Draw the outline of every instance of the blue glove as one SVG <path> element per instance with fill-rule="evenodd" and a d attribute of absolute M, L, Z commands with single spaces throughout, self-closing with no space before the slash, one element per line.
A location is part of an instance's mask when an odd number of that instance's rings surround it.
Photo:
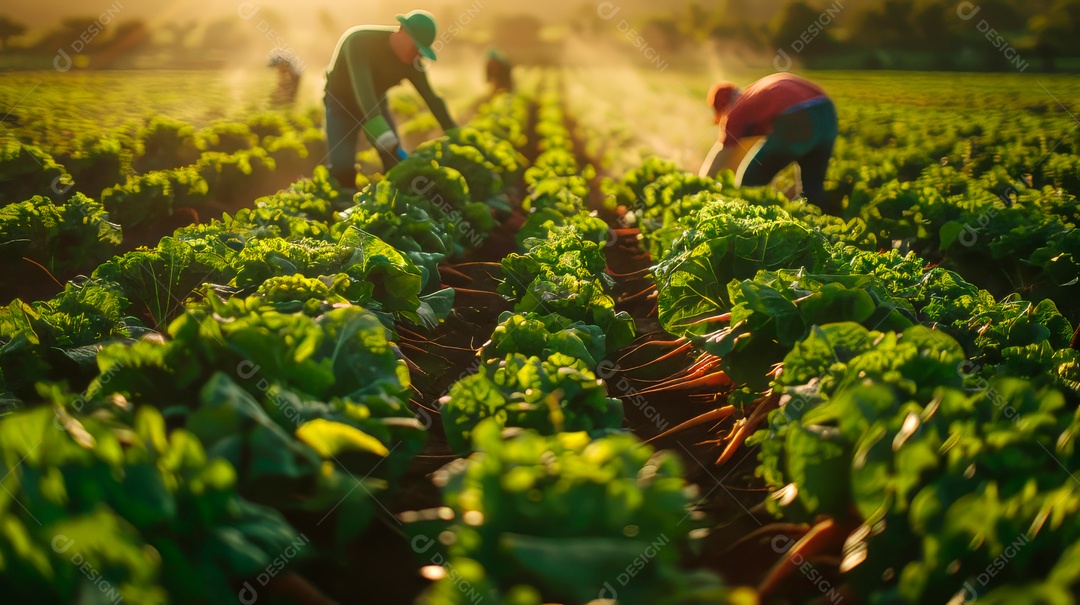
<path fill-rule="evenodd" d="M 405 160 L 408 156 L 404 149 L 398 146 L 395 153 L 396 157 L 400 160 Z"/>

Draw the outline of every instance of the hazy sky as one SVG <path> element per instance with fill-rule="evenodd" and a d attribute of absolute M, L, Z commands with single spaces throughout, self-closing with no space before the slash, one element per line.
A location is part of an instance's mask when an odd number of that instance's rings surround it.
<path fill-rule="evenodd" d="M 319 9 L 329 9 L 344 22 L 380 21 L 414 8 L 426 8 L 437 13 L 449 6 L 470 6 L 478 3 L 482 8 L 518 12 L 542 9 L 534 3 L 525 3 L 512 0 L 307 0 L 300 2 L 293 0 L 258 0 L 254 2 L 231 0 L 35 0 L 31 2 L 8 2 L 0 11 L 34 27 L 46 27 L 65 16 L 100 14 L 112 8 L 117 14 L 118 19 L 140 18 L 151 22 L 194 19 L 205 20 L 236 14 L 242 5 L 254 4 L 285 15 L 297 27 L 313 26 L 317 23 Z M 568 7 L 576 7 L 585 4 L 587 0 L 547 0 L 542 10 L 550 13 L 553 4 Z"/>

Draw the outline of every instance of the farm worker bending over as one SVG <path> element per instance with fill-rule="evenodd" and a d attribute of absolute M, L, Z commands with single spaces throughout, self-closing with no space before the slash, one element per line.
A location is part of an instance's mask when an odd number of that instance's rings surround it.
<path fill-rule="evenodd" d="M 405 157 L 386 100 L 387 91 L 405 79 L 409 80 L 424 100 L 445 132 L 457 127 L 444 102 L 431 88 L 420 57 L 434 61 L 437 57 L 431 46 L 436 38 L 436 23 L 430 12 L 420 10 L 397 16 L 400 26 L 362 25 L 348 29 L 339 41 L 327 73 L 325 104 L 330 173 L 345 187 L 354 188 L 356 177 L 356 151 L 358 131 L 362 130 L 378 151 L 385 171 Z"/>
<path fill-rule="evenodd" d="M 490 49 L 488 53 L 488 58 L 485 67 L 485 74 L 487 83 L 491 86 L 491 91 L 492 95 L 502 91 L 512 92 L 513 88 L 512 65 L 506 56 L 496 49 Z"/>
<path fill-rule="evenodd" d="M 301 66 L 294 56 L 276 51 L 271 53 L 268 66 L 276 69 L 278 76 L 278 85 L 271 97 L 271 104 L 277 107 L 290 106 L 294 104 L 299 90 L 300 79 L 303 71 Z"/>
<path fill-rule="evenodd" d="M 715 122 L 720 125 L 719 139 L 709 154 L 700 171 L 702 177 L 714 176 L 723 169 L 732 169 L 736 174 L 736 186 L 767 186 L 779 172 L 794 162 L 800 166 L 804 196 L 829 214 L 840 215 L 842 209 L 825 198 L 824 180 L 838 130 L 837 112 L 834 104 L 819 86 L 792 74 L 778 73 L 761 79 L 740 91 L 735 85 L 724 81 L 712 87 L 708 99 L 715 112 Z M 764 137 L 755 144 L 743 140 Z"/>

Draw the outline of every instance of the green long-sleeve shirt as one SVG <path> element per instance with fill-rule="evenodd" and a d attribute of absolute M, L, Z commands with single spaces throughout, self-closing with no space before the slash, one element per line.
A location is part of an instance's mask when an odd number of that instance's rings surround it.
<path fill-rule="evenodd" d="M 406 79 L 411 82 L 443 129 L 448 130 L 457 127 L 444 102 L 432 89 L 424 72 L 411 63 L 403 63 L 390 47 L 389 36 L 399 28 L 395 26 L 364 25 L 352 28 L 345 32 L 339 41 L 327 72 L 326 92 L 347 106 L 354 102 L 359 118 L 376 116 L 378 104 L 384 101 L 388 90 Z"/>

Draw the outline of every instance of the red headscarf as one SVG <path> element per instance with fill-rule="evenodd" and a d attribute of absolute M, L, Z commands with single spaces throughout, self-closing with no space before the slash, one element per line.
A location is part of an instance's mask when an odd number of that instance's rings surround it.
<path fill-rule="evenodd" d="M 708 96 L 708 103 L 713 107 L 716 114 L 715 122 L 719 123 L 722 116 L 725 112 L 727 107 L 734 96 L 738 92 L 738 88 L 733 84 L 729 82 L 721 82 L 713 86 L 710 90 Z"/>

